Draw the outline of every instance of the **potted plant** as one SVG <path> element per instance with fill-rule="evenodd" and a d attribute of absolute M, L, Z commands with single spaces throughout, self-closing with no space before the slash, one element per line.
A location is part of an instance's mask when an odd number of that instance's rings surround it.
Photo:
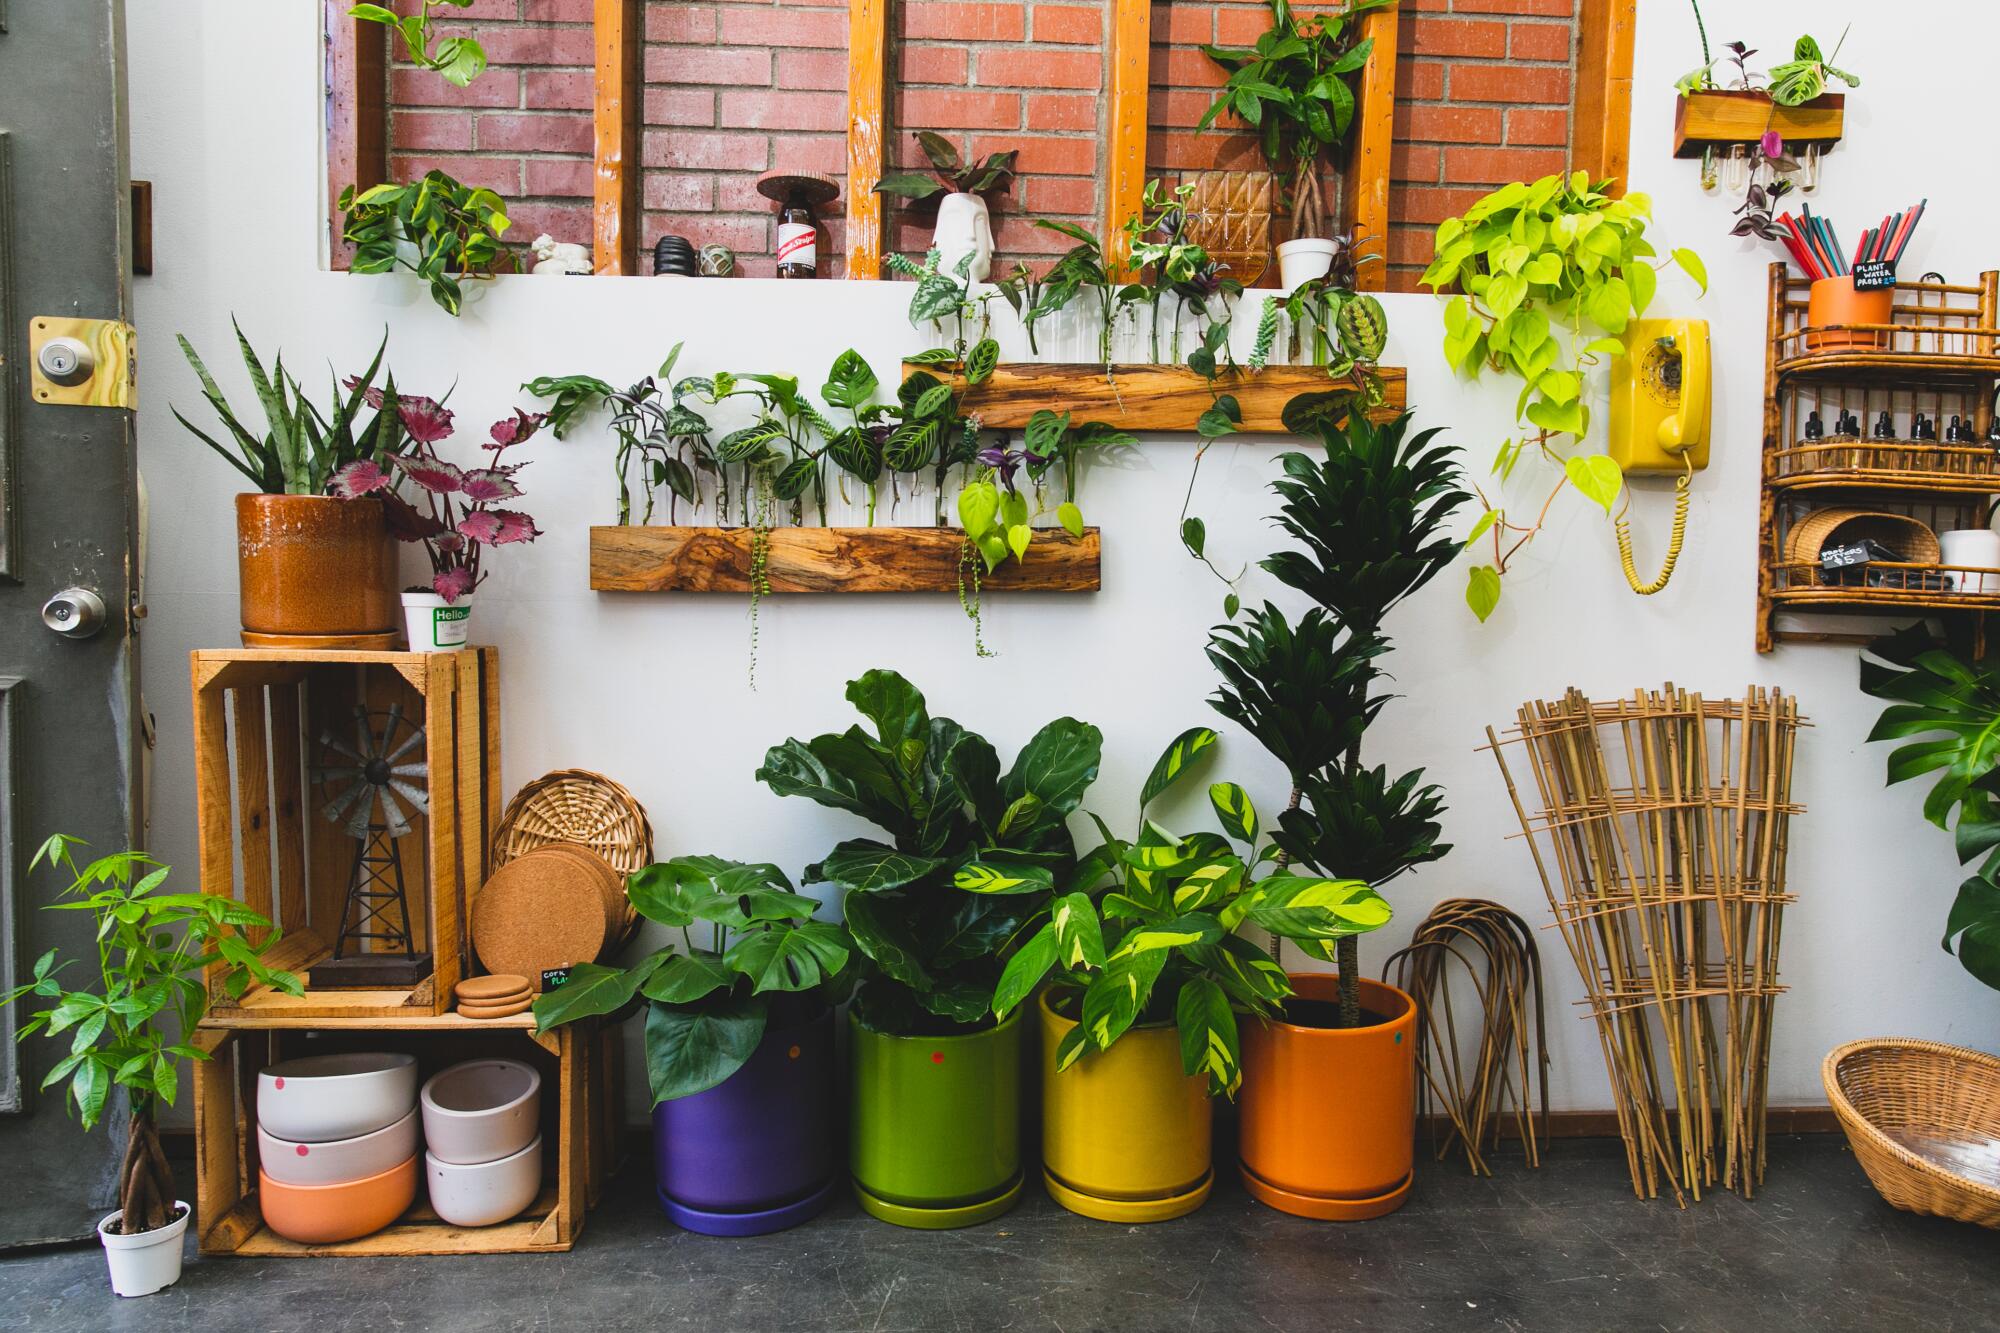
<path fill-rule="evenodd" d="M 845 695 L 874 726 L 774 746 L 757 776 L 773 790 L 861 816 L 885 831 L 891 840 L 851 839 L 839 843 L 806 877 L 839 887 L 848 933 L 862 958 L 850 1018 L 852 1089 L 849 1162 L 858 1198 L 870 1214 L 902 1226 L 935 1229 L 977 1224 L 1005 1213 L 1020 1197 L 1020 1025 L 1018 1013 L 996 1021 L 990 1009 L 1006 952 L 1034 911 L 1032 899 L 1000 888 L 1066 882 L 1077 861 L 1066 820 L 1098 773 L 1102 737 L 1094 727 L 1065 717 L 1036 732 L 1004 775 L 992 744 L 950 719 L 930 717 L 922 693 L 894 671 L 874 670 L 849 683 Z"/>
<path fill-rule="evenodd" d="M 235 328 L 240 351 L 264 417 L 263 432 L 255 433 L 242 422 L 185 335 L 178 340 L 230 442 L 220 442 L 173 409 L 178 422 L 250 480 L 256 490 L 236 496 L 240 612 L 244 643 L 253 646 L 389 646 L 396 628 L 395 553 L 380 500 L 344 506 L 330 494 L 334 476 L 356 464 L 386 469 L 407 444 L 395 411 L 381 411 L 381 403 L 395 392 L 372 387 L 386 348 L 386 337 L 364 375 L 350 379 L 346 398 L 335 384 L 330 415 L 318 409 L 278 358 L 268 370 L 239 327 Z M 364 421 L 363 400 L 375 413 Z"/>
<path fill-rule="evenodd" d="M 1365 883 L 1280 872 L 1253 881 L 1253 868 L 1271 857 L 1249 795 L 1234 783 L 1213 783 L 1209 798 L 1224 833 L 1175 834 L 1145 817 L 1148 806 L 1190 774 L 1218 738 L 1207 728 L 1192 728 L 1171 742 L 1143 786 L 1135 842 L 1109 834 L 1064 880 L 1022 888 L 968 873 L 963 885 L 974 892 L 1028 893 L 1037 906 L 1021 929 L 1022 942 L 995 987 L 994 1012 L 1002 1017 L 1036 994 L 1042 1049 L 1044 1181 L 1052 1197 L 1071 1210 L 1097 1219 L 1133 1223 L 1177 1218 L 1200 1206 L 1211 1190 L 1211 1096 L 1234 1096 L 1241 1079 L 1238 1014 L 1260 1021 L 1277 1017 L 1291 988 L 1280 965 L 1257 944 L 1233 932 L 1246 921 L 1302 943 L 1321 944 L 1389 920 L 1389 908 Z"/>
<path fill-rule="evenodd" d="M 179 1198 L 158 1134 L 157 1108 L 175 1104 L 183 1063 L 211 1058 L 189 1040 L 208 1008 L 212 985 L 237 998 L 256 982 L 297 996 L 303 989 L 295 975 L 266 967 L 261 958 L 278 933 L 256 943 L 244 932 L 270 930 L 270 921 L 222 894 L 164 892 L 169 869 L 141 852 L 118 852 L 77 868 L 72 853 L 83 841 L 57 834 L 37 849 L 30 871 L 45 861 L 71 876 L 71 883 L 48 909 L 86 911 L 97 924 L 95 957 L 82 964 L 96 973 L 71 990 L 64 973 L 75 963 L 51 950 L 35 962 L 31 981 L 0 997 L 9 1006 L 32 996 L 44 1003 L 20 1028 L 21 1040 L 36 1033 L 68 1043 L 68 1052 L 46 1075 L 43 1088 L 67 1081 L 67 1101 L 86 1131 L 97 1127 L 110 1107 L 114 1088 L 123 1090 L 130 1111 L 118 1176 L 119 1210 L 97 1223 L 114 1291 L 121 1297 L 147 1296 L 177 1282 L 182 1268 L 182 1239 L 193 1210 Z"/>
<path fill-rule="evenodd" d="M 1281 182 L 1290 212 L 1289 238 L 1277 246 L 1281 285 L 1287 291 L 1326 273 L 1336 250 L 1328 234 L 1320 170 L 1321 160 L 1346 139 L 1357 103 L 1348 79 L 1366 65 L 1372 50 L 1372 38 L 1355 39 L 1354 19 L 1395 0 L 1352 0 L 1337 12 L 1296 17 L 1288 0 L 1271 0 L 1272 25 L 1249 50 L 1204 45 L 1203 51 L 1229 74 L 1226 82 L 1197 125 L 1205 130 L 1225 111 L 1233 113 L 1255 132 L 1267 163 Z"/>
<path fill-rule="evenodd" d="M 833 1010 L 851 951 L 841 927 L 811 918 L 818 903 L 797 893 L 779 867 L 689 855 L 645 867 L 627 879 L 627 894 L 638 914 L 681 934 L 680 949 L 669 944 L 627 968 L 585 964 L 572 969 L 565 983 L 540 995 L 533 1007 L 540 1031 L 586 1017 L 617 1013 L 642 996 L 646 1004 L 645 1054 L 653 1102 L 654 1157 L 657 1197 L 670 1219 L 687 1229 L 709 1235 L 748 1236 L 782 1230 L 819 1214 L 836 1185 Z"/>
<path fill-rule="evenodd" d="M 1294 623 L 1272 603 L 1212 633 L 1208 654 L 1223 678 L 1212 705 L 1246 730 L 1287 768 L 1293 791 L 1272 835 L 1278 865 L 1299 865 L 1376 887 L 1449 850 L 1439 839 L 1440 793 L 1416 771 L 1395 778 L 1362 762 L 1364 736 L 1389 699 L 1375 689 L 1389 644 L 1381 629 L 1386 614 L 1449 565 L 1461 547 L 1446 527 L 1467 496 L 1460 488 L 1455 448 L 1435 444 L 1436 429 L 1410 434 L 1408 413 L 1380 427 L 1354 412 L 1343 425 L 1321 416 L 1324 461 L 1294 453 L 1283 456 L 1278 523 L 1301 547 L 1267 556 L 1261 567 L 1315 603 Z M 1331 1220 L 1378 1216 L 1402 1205 L 1410 1185 L 1415 1106 L 1414 1005 L 1406 993 L 1361 977 L 1357 933 L 1386 923 L 1386 914 L 1330 941 L 1302 941 L 1303 952 L 1337 962 L 1336 975 L 1294 973 L 1283 1020 L 1250 1029 L 1244 1042 L 1240 1132 L 1243 1178 L 1252 1195 L 1282 1211 Z"/>
<path fill-rule="evenodd" d="M 962 158 L 956 146 L 943 136 L 928 130 L 916 132 L 915 138 L 934 170 L 890 174 L 879 181 L 875 192 L 917 202 L 940 196 L 932 246 L 940 252 L 945 272 L 957 272 L 962 257 L 973 256 L 965 275 L 973 282 L 983 282 L 990 276 L 993 247 L 988 195 L 1005 194 L 1014 176 L 1015 150 L 991 153 L 983 162 L 976 162 L 969 154 Z"/>
<path fill-rule="evenodd" d="M 361 192 L 351 185 L 342 191 L 337 205 L 345 215 L 342 240 L 355 246 L 350 271 L 357 273 L 386 273 L 405 267 L 425 281 L 435 303 L 453 317 L 461 313 L 464 279 L 491 277 L 503 267 L 512 267 L 515 258 L 500 240 L 510 225 L 505 202 L 492 190 L 465 185 L 438 169 L 414 183 L 381 183 Z"/>
<path fill-rule="evenodd" d="M 342 469 L 332 482 L 334 493 L 348 500 L 379 494 L 387 507 L 392 531 L 401 541 L 424 544 L 433 571 L 430 585 L 407 588 L 402 595 L 410 651 L 456 651 L 468 643 L 472 596 L 488 572 L 481 569 L 484 548 L 532 540 L 541 534 L 526 512 L 496 507 L 499 502 L 522 494 L 514 476 L 524 464 L 502 462 L 507 451 L 528 441 L 547 418 L 520 410 L 494 423 L 482 448 L 492 455 L 484 467 L 462 468 L 439 457 L 436 446 L 453 434 L 453 413 L 432 398 L 404 395 L 394 404 L 413 446 L 393 459 L 395 473 L 365 459 Z M 426 506 L 420 511 L 394 491 L 396 473 L 413 483 Z"/>

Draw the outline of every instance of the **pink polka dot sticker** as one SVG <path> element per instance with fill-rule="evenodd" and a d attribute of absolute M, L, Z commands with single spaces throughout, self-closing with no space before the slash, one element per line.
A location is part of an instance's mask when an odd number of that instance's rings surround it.
<path fill-rule="evenodd" d="M 942 1051 L 934 1051 L 931 1057 L 934 1064 L 942 1064 L 946 1058 Z"/>
<path fill-rule="evenodd" d="M 308 1145 L 300 1144 L 296 1146 L 296 1155 L 302 1157 L 308 1156 L 309 1151 Z"/>

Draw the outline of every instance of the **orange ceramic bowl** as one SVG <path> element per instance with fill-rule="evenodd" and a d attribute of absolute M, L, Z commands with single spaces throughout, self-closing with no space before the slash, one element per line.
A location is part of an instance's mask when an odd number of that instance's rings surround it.
<path fill-rule="evenodd" d="M 409 1209 L 415 1198 L 421 1164 L 415 1156 L 377 1175 L 344 1183 L 303 1186 L 278 1183 L 260 1169 L 259 1200 L 265 1224 L 277 1235 L 302 1244 L 328 1244 L 356 1239 L 386 1227 Z"/>

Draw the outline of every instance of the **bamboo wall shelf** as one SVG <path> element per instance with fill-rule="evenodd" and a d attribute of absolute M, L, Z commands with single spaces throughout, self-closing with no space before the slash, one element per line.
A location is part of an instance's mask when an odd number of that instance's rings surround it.
<path fill-rule="evenodd" d="M 1092 363 L 1017 363 L 1000 365 L 986 381 L 963 397 L 964 411 L 978 415 L 984 428 L 1022 429 L 1037 409 L 1070 410 L 1073 422 L 1100 421 L 1127 431 L 1194 433 L 1198 419 L 1214 402 L 1207 379 L 1179 365 L 1118 365 L 1108 377 L 1104 365 Z M 1281 421 L 1282 408 L 1294 397 L 1335 387 L 1322 367 L 1285 365 L 1222 375 L 1216 382 L 1214 392 L 1233 395 L 1242 411 L 1243 433 L 1288 434 Z M 1392 419 L 1404 410 L 1407 399 L 1406 369 L 1398 367 L 1378 367 L 1386 389 L 1385 401 L 1369 413 L 1378 422 Z M 905 378 L 927 368 L 905 363 Z"/>
<path fill-rule="evenodd" d="M 1676 100 L 1673 154 L 1678 158 L 1700 158 L 1706 149 L 1754 143 L 1769 129 L 1781 134 L 1787 145 L 1814 142 L 1824 149 L 1841 140 L 1844 128 L 1844 94 L 1828 93 L 1796 107 L 1776 105 L 1763 90 L 1699 90 Z"/>
<path fill-rule="evenodd" d="M 213 1057 L 195 1066 L 194 1100 L 199 1241 L 203 1254 L 267 1257 L 451 1255 L 565 1251 L 571 1249 L 616 1162 L 622 1114 L 622 1046 L 616 1021 L 586 1022 L 536 1035 L 531 1016 L 482 1022 L 448 1015 L 326 1020 L 312 1026 L 292 1015 L 263 1026 L 240 1015 L 205 1021 L 194 1035 L 194 1043 Z M 438 1219 L 420 1199 L 410 1212 L 386 1229 L 348 1242 L 307 1246 L 276 1235 L 264 1225 L 257 1200 L 258 1145 L 255 1134 L 254 1093 L 259 1069 L 299 1055 L 358 1049 L 408 1051 L 417 1056 L 421 1076 L 469 1058 L 502 1057 L 529 1061 L 541 1071 L 545 1185 L 535 1202 L 518 1218 L 486 1228 L 461 1228 Z"/>
<path fill-rule="evenodd" d="M 765 570 L 772 593 L 956 593 L 960 586 L 964 534 L 956 527 L 882 527 L 782 527 L 769 530 Z M 749 528 L 641 526 L 601 526 L 590 529 L 590 588 L 607 592 L 749 592 L 754 531 Z M 1024 563 L 1010 560 L 996 573 L 979 575 L 980 591 L 1097 592 L 1100 588 L 1101 541 L 1098 528 L 1086 528 L 1080 539 L 1059 530 L 1038 530 Z"/>
<path fill-rule="evenodd" d="M 197 650 L 191 654 L 199 850 L 202 891 L 236 897 L 283 928 L 267 958 L 276 966 L 301 974 L 332 955 L 358 842 L 326 818 L 309 770 L 322 731 L 348 740 L 355 730 L 354 710 L 395 708 L 424 727 L 428 812 L 411 814 L 411 832 L 394 841 L 408 895 L 413 943 L 432 957 L 431 976 L 385 989 L 309 990 L 300 997 L 257 986 L 236 1000 L 216 996 L 215 1019 L 263 1023 L 325 1019 L 426 1017 L 451 1009 L 451 987 L 467 972 L 466 903 L 485 880 L 490 835 L 500 812 L 498 649 L 470 648 L 448 653 L 257 649 Z"/>

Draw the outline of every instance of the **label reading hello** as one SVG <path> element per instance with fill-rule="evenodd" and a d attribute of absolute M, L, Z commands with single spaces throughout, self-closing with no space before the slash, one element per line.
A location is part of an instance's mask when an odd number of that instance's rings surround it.
<path fill-rule="evenodd" d="M 433 609 L 433 642 L 438 645 L 461 645 L 467 642 L 469 626 L 470 606 L 446 606 Z"/>

